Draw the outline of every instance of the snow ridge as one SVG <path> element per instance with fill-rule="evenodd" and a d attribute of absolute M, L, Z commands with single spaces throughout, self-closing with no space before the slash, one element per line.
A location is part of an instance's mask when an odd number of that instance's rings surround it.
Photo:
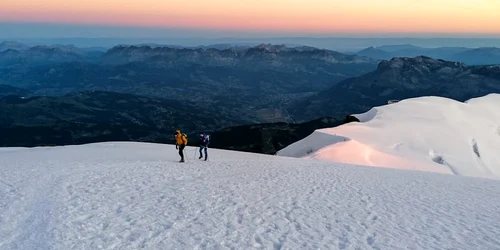
<path fill-rule="evenodd" d="M 500 94 L 490 94 L 485 96 L 469 100 L 463 103 L 445 98 L 432 96 L 407 99 L 396 103 L 373 108 L 366 113 L 353 115 L 361 121 L 350 123 L 338 127 L 318 130 L 308 137 L 280 151 L 278 155 L 283 156 L 323 160 L 369 166 L 417 170 L 458 175 L 491 178 L 500 178 L 500 155 L 497 150 L 500 146 L 500 113 L 498 109 L 500 105 Z M 300 149 L 308 149 L 306 154 Z"/>

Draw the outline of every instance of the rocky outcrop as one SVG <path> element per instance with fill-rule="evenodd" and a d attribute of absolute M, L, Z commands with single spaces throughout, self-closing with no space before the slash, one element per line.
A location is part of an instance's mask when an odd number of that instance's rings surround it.
<path fill-rule="evenodd" d="M 356 122 L 360 122 L 360 120 L 356 117 L 352 115 L 347 115 L 344 121 L 344 123 Z"/>

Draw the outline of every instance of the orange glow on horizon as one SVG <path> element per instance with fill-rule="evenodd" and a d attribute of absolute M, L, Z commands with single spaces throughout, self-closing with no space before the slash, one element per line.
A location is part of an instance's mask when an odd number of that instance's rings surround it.
<path fill-rule="evenodd" d="M 0 0 L 0 21 L 42 22 L 84 24 L 188 28 L 249 30 L 274 31 L 321 32 L 426 32 L 485 33 L 500 34 L 500 1 L 486 0 L 441 0 L 437 3 L 432 0 L 383 0 L 352 0 L 348 2 L 337 0 L 268 0 L 264 1 L 254 0 L 211 0 L 174 1 L 166 0 L 91 0 L 76 2 L 57 0 L 15 0 Z"/>

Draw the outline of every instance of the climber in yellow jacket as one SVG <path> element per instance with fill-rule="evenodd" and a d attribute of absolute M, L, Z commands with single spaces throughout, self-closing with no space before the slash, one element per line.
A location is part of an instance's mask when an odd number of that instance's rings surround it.
<path fill-rule="evenodd" d="M 181 130 L 176 130 L 175 134 L 176 142 L 176 149 L 180 150 L 179 151 L 179 156 L 180 154 L 181 158 L 180 162 L 184 162 L 184 156 L 183 151 L 187 144 L 188 143 L 187 136 L 179 131 Z"/>

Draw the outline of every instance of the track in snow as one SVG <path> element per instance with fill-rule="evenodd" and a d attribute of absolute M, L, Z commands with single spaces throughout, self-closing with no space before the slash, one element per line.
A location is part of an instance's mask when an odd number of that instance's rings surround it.
<path fill-rule="evenodd" d="M 176 163 L 177 155 L 172 146 L 132 143 L 105 143 L 90 145 L 0 152 L 0 249 L 253 249 L 403 249 L 494 249 L 499 247 L 500 221 L 500 182 L 496 181 L 426 173 L 350 166 L 305 160 L 211 150 L 212 162 L 203 162 L 190 159 L 186 164 Z M 189 148 L 186 153 L 190 155 L 194 149 Z"/>

